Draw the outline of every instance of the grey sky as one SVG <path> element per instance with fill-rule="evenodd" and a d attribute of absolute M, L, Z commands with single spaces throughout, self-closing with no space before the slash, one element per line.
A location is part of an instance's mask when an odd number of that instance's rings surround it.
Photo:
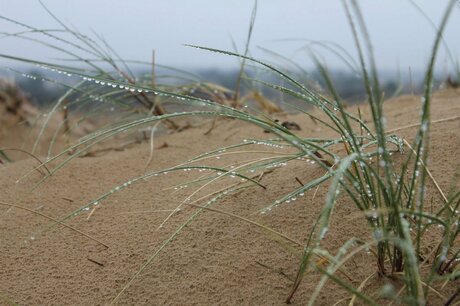
<path fill-rule="evenodd" d="M 236 66 L 236 59 L 181 46 L 187 43 L 232 50 L 231 36 L 243 50 L 253 3 L 249 0 L 133 0 L 129 1 L 113 0 L 81 0 L 77 1 L 53 0 L 43 0 L 46 5 L 67 24 L 75 26 L 83 33 L 90 34 L 92 29 L 103 36 L 124 58 L 150 60 L 152 48 L 156 50 L 158 63 L 189 69 L 199 67 L 203 68 Z M 335 41 L 355 55 L 356 53 L 341 1 L 337 0 L 259 0 L 257 16 L 251 47 L 252 54 L 258 58 L 271 59 L 269 55 L 256 47 L 261 46 L 303 62 L 307 55 L 294 52 L 307 43 L 299 41 L 294 42 L 278 41 L 289 38 L 297 38 Z M 406 0 L 359 0 L 369 28 L 379 67 L 386 69 L 422 69 L 427 62 L 435 33 L 428 21 Z M 41 28 L 55 28 L 59 27 L 35 0 L 0 0 L 0 14 L 7 17 Z M 11 39 L 1 39 L 0 44 L 0 53 L 39 59 L 45 59 L 58 55 L 43 47 Z M 460 7 L 457 6 L 451 17 L 445 38 L 457 60 L 460 52 Z M 437 25 L 447 4 L 447 0 L 415 0 Z M 0 31 L 7 32 L 19 31 L 18 27 L 0 20 Z M 440 65 L 442 69 L 447 69 L 450 64 L 442 51 Z M 329 66 L 335 66 L 338 62 L 332 58 L 328 60 Z M 5 60 L 0 60 L 1 65 L 5 64 Z"/>

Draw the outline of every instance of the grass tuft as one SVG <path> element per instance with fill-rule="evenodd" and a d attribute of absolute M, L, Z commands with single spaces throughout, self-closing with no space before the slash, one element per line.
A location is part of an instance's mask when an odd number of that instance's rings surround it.
<path fill-rule="evenodd" d="M 162 226 L 185 205 L 197 208 L 148 259 L 121 289 L 111 303 L 116 302 L 132 283 L 185 228 L 205 210 L 217 212 L 264 229 L 291 243 L 292 239 L 255 221 L 213 208 L 214 204 L 232 193 L 256 186 L 265 189 L 260 179 L 266 169 L 275 169 L 299 159 L 315 163 L 323 170 L 322 175 L 304 183 L 297 179 L 301 186 L 266 205 L 260 212 L 267 214 L 273 209 L 296 200 L 308 191 L 328 182 L 329 186 L 323 207 L 307 235 L 297 273 L 286 302 L 291 303 L 304 277 L 314 270 L 323 275 L 310 297 L 309 306 L 314 304 L 327 281 L 332 281 L 348 291 L 353 303 L 357 298 L 368 304 L 377 305 L 379 297 L 365 295 L 362 287 L 375 275 L 401 281 L 403 290 L 393 299 L 416 305 L 426 305 L 430 291 L 438 292 L 431 286 L 440 280 L 455 280 L 459 275 L 460 250 L 456 244 L 460 230 L 460 223 L 457 214 L 460 204 L 460 190 L 446 196 L 439 188 L 444 201 L 429 212 L 426 208 L 427 177 L 436 183 L 428 170 L 430 118 L 434 68 L 443 32 L 456 1 L 450 1 L 437 31 L 425 77 L 425 91 L 421 101 L 422 111 L 414 143 L 410 145 L 406 140 L 388 131 L 383 107 L 384 93 L 381 89 L 371 42 L 364 18 L 356 0 L 344 1 L 343 5 L 353 34 L 358 55 L 358 64 L 346 54 L 341 56 L 362 78 L 372 119 L 370 124 L 347 110 L 345 103 L 337 92 L 327 69 L 315 52 L 310 53 L 327 87 L 330 97 L 322 95 L 275 66 L 251 57 L 248 53 L 257 4 L 254 8 L 244 54 L 200 46 L 188 45 L 195 48 L 237 58 L 242 62 L 234 97 L 237 103 L 230 105 L 190 94 L 190 88 L 178 89 L 157 84 L 154 72 L 152 79 L 147 82 L 137 81 L 128 66 L 104 40 L 98 42 L 69 28 L 49 11 L 50 15 L 62 26 L 62 30 L 40 30 L 6 18 L 1 18 L 25 28 L 27 32 L 33 31 L 55 39 L 67 48 L 36 41 L 46 46 L 61 51 L 75 61 L 86 64 L 86 68 L 54 63 L 47 63 L 5 55 L 1 57 L 36 65 L 79 79 L 54 105 L 49 113 L 48 118 L 64 107 L 64 102 L 71 98 L 76 107 L 87 106 L 91 100 L 98 99 L 98 112 L 107 111 L 107 107 L 120 106 L 126 111 L 125 116 L 77 140 L 66 149 L 53 156 L 50 143 L 49 158 L 33 170 L 44 168 L 48 171 L 36 186 L 41 184 L 77 157 L 85 154 L 90 149 L 119 135 L 164 123 L 172 129 L 177 129 L 176 117 L 226 117 L 249 123 L 270 132 L 274 138 L 267 140 L 252 139 L 215 150 L 210 150 L 177 166 L 137 176 L 115 187 L 49 225 L 46 230 L 102 203 L 109 197 L 139 182 L 176 171 L 204 171 L 203 176 L 173 187 L 180 188 L 187 186 L 195 188 L 163 221 Z M 266 115 L 252 112 L 240 105 L 240 84 L 246 62 L 259 66 L 277 76 L 286 86 L 255 79 L 251 81 L 288 95 L 321 114 L 317 115 L 310 111 L 302 111 L 318 124 L 335 134 L 335 138 L 314 139 L 302 137 Z M 365 242 L 351 236 L 334 254 L 324 246 L 335 208 L 342 193 L 362 212 L 371 239 Z M 376 271 L 355 288 L 353 281 L 344 271 L 344 264 L 358 254 L 369 249 L 375 254 Z M 248 154 L 255 153 L 265 155 L 226 166 L 206 166 L 207 159 L 225 156 L 237 156 L 241 153 Z M 215 182 L 229 177 L 239 177 L 242 181 L 198 198 L 199 191 Z M 421 251 L 428 238 L 427 233 L 434 225 L 441 228 L 440 241 L 430 254 Z M 195 109 L 191 111 L 169 112 L 163 107 L 169 99 Z M 31 155 L 35 151 L 48 124 L 47 118 L 36 140 Z M 59 31 L 72 35 L 76 43 L 58 36 Z M 91 60 L 67 49 L 72 48 L 95 58 Z M 397 154 L 406 157 L 402 163 L 397 163 L 393 157 Z M 249 150 L 255 146 L 269 146 L 270 150 Z M 213 93 L 216 88 L 211 84 L 200 85 Z M 26 39 L 22 32 L 8 35 Z M 324 48 L 332 50 L 329 43 L 319 43 Z M 450 303 L 458 296 L 457 292 L 446 301 Z M 5 153 L 0 149 L 0 158 L 7 159 Z M 98 61 L 110 67 L 111 71 L 105 69 Z M 393 287 L 388 283 L 384 291 Z"/>

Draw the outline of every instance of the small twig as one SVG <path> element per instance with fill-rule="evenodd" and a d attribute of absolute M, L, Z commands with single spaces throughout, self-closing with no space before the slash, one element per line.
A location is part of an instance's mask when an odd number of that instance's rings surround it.
<path fill-rule="evenodd" d="M 87 258 L 87 260 L 98 265 L 102 267 L 104 267 L 104 264 L 101 263 L 97 261 L 90 258 Z"/>
<path fill-rule="evenodd" d="M 215 128 L 217 119 L 217 117 L 216 115 L 213 119 L 211 127 L 202 135 L 209 135 L 214 128 Z"/>
<path fill-rule="evenodd" d="M 414 123 L 416 124 L 412 124 L 400 127 L 386 131 L 385 132 L 386 134 L 390 133 L 394 133 L 394 132 L 410 128 L 419 126 L 422 124 L 420 123 Z M 455 116 L 451 117 L 442 119 L 436 120 L 431 121 L 431 124 L 452 121 L 460 119 L 460 116 Z"/>
<path fill-rule="evenodd" d="M 342 302 L 346 301 L 346 300 L 350 299 L 350 297 L 347 297 L 343 298 L 339 300 L 331 306 L 336 306 L 342 304 Z"/>
<path fill-rule="evenodd" d="M 460 293 L 460 288 L 457 289 L 457 290 L 449 299 L 445 304 L 445 306 L 448 306 L 452 304 L 452 303 L 455 299 Z"/>
<path fill-rule="evenodd" d="M 316 188 L 312 197 L 312 202 L 314 200 L 319 189 L 319 184 Z"/>
<path fill-rule="evenodd" d="M 392 300 L 388 305 L 391 306 L 394 302 L 395 300 L 399 299 L 399 297 L 404 290 L 406 286 L 407 285 L 403 285 L 400 289 L 396 294 L 394 298 Z"/>
<path fill-rule="evenodd" d="M 31 153 L 21 149 L 11 148 L 1 148 L 1 151 L 17 151 L 25 154 L 33 158 L 40 163 L 40 166 L 36 167 L 35 169 L 40 172 L 40 174 L 44 175 L 46 174 L 42 173 L 40 167 L 43 166 L 46 170 L 48 173 L 48 175 L 51 175 L 51 173 L 46 164 L 41 161 L 38 157 Z"/>
<path fill-rule="evenodd" d="M 39 207 L 35 208 L 35 211 L 38 211 L 43 209 L 44 205 L 40 205 Z"/>
<path fill-rule="evenodd" d="M 120 213 L 118 215 L 135 214 L 153 213 L 164 212 L 173 212 L 176 210 L 150 210 L 148 211 L 135 211 Z"/>
<path fill-rule="evenodd" d="M 294 282 L 294 279 L 288 275 L 283 271 L 281 269 L 277 269 L 264 264 L 258 261 L 255 261 L 256 263 L 262 267 L 263 267 L 277 273 L 278 274 L 284 277 L 293 282 Z"/>
<path fill-rule="evenodd" d="M 17 208 L 20 209 L 27 211 L 53 221 L 54 222 L 62 225 L 94 241 L 102 245 L 107 248 L 109 248 L 109 246 L 108 245 L 104 243 L 73 227 L 66 224 L 61 221 L 49 216 L 39 212 L 33 210 L 28 208 L 13 204 L 7 203 L 0 201 L 0 205 Z"/>
<path fill-rule="evenodd" d="M 145 172 L 147 168 L 152 160 L 153 156 L 154 146 L 154 134 L 157 129 L 158 125 L 162 122 L 160 121 L 153 126 L 151 130 L 150 141 L 150 152 L 149 157 L 145 165 L 144 170 Z"/>
<path fill-rule="evenodd" d="M 317 157 L 318 157 L 320 161 L 326 165 L 326 166 L 330 168 L 333 167 L 333 164 L 326 159 L 324 158 L 323 157 L 318 151 L 315 151 L 313 154 Z"/>
<path fill-rule="evenodd" d="M 116 147 L 114 147 L 104 148 L 88 152 L 84 154 L 80 155 L 80 157 L 91 157 L 96 155 L 96 154 L 105 152 L 110 151 L 122 151 L 132 144 L 140 143 L 141 141 L 135 139 L 124 143 Z"/>
<path fill-rule="evenodd" d="M 274 171 L 272 170 L 266 170 L 262 172 L 257 179 L 257 182 L 260 182 L 265 175 L 266 174 L 268 174 Z M 264 189 L 266 189 L 265 187 Z"/>
<path fill-rule="evenodd" d="M 92 216 L 95 211 L 97 207 L 94 207 L 89 214 L 87 218 L 87 220 L 89 220 L 91 216 Z"/>
<path fill-rule="evenodd" d="M 191 203 L 187 203 L 187 205 L 206 210 L 218 213 L 229 216 L 230 217 L 238 219 L 245 222 L 256 226 L 261 228 L 282 238 L 298 246 L 302 247 L 303 243 L 297 241 L 271 228 L 259 223 L 241 216 L 233 214 L 233 213 L 213 208 L 198 205 Z"/>
<path fill-rule="evenodd" d="M 240 130 L 237 130 L 235 131 L 224 138 L 223 141 L 226 141 L 230 138 L 240 132 L 238 131 Z"/>
<path fill-rule="evenodd" d="M 375 272 L 370 275 L 361 283 L 357 289 L 358 292 L 362 291 L 367 282 L 374 276 L 378 273 L 376 272 Z M 353 306 L 355 301 L 358 295 L 354 294 L 350 301 L 349 306 Z"/>
<path fill-rule="evenodd" d="M 297 177 L 295 177 L 295 179 L 303 188 L 304 185 L 301 180 Z"/>
<path fill-rule="evenodd" d="M 428 168 L 422 160 L 420 160 L 420 162 L 425 169 L 430 178 L 441 195 L 445 203 L 449 202 L 448 201 L 447 197 L 445 195 L 437 182 L 431 173 Z M 404 142 L 409 149 L 415 154 L 417 153 L 415 151 L 408 142 L 404 139 L 403 140 Z"/>
<path fill-rule="evenodd" d="M 71 128 L 69 124 L 69 110 L 67 106 L 68 105 L 65 105 L 63 111 L 63 120 L 64 126 L 63 135 L 65 135 L 65 141 L 67 146 L 70 146 L 70 134 Z M 64 100 L 64 104 L 68 104 L 68 100 Z"/>

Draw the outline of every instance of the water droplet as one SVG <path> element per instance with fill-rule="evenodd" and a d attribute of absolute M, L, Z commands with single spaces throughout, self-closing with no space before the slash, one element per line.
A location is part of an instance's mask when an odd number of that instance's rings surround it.
<path fill-rule="evenodd" d="M 428 129 L 428 122 L 424 121 L 421 126 L 421 130 L 422 132 L 426 132 Z"/>
<path fill-rule="evenodd" d="M 322 229 L 320 233 L 319 238 L 321 240 L 323 240 L 328 230 L 328 228 L 326 227 Z"/>

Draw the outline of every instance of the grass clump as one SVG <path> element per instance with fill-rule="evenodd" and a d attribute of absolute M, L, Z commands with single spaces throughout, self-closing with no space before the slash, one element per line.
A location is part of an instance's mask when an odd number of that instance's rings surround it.
<path fill-rule="evenodd" d="M 82 138 L 65 150 L 49 158 L 42 166 L 54 164 L 39 183 L 43 182 L 73 159 L 97 144 L 124 133 L 165 121 L 175 127 L 174 118 L 188 116 L 222 116 L 244 121 L 270 132 L 275 137 L 268 140 L 250 140 L 203 154 L 172 168 L 146 173 L 117 186 L 56 222 L 60 223 L 100 203 L 108 197 L 140 181 L 166 173 L 193 169 L 206 171 L 205 175 L 186 184 L 200 186 L 172 211 L 164 223 L 185 205 L 194 205 L 199 209 L 167 239 L 134 275 L 118 294 L 114 302 L 141 272 L 150 264 L 179 233 L 203 211 L 229 194 L 255 185 L 261 188 L 267 188 L 250 174 L 258 170 L 276 167 L 300 158 L 311 160 L 324 169 L 324 175 L 313 179 L 295 190 L 266 205 L 261 213 L 269 213 L 273 208 L 295 200 L 307 192 L 328 181 L 329 187 L 324 205 L 308 235 L 295 280 L 286 302 L 290 303 L 305 274 L 310 271 L 317 270 L 323 275 L 309 300 L 310 305 L 314 304 L 328 279 L 345 288 L 352 296 L 370 304 L 377 304 L 376 298 L 367 295 L 338 273 L 347 261 L 367 249 L 371 249 L 375 255 L 377 274 L 388 279 L 387 291 L 394 290 L 390 280 L 397 279 L 403 284 L 401 297 L 393 296 L 395 301 L 416 305 L 426 305 L 429 291 L 433 289 L 432 284 L 441 280 L 455 280 L 459 273 L 456 265 L 460 252 L 456 242 L 460 227 L 457 212 L 460 201 L 460 191 L 454 191 L 430 212 L 426 208 L 426 187 L 430 175 L 428 170 L 430 115 L 434 66 L 443 31 L 455 2 L 451 0 L 439 27 L 426 73 L 420 125 L 413 144 L 387 132 L 385 115 L 383 109 L 384 94 L 381 90 L 371 44 L 360 9 L 355 1 L 343 2 L 356 43 L 361 69 L 360 74 L 364 82 L 373 125 L 366 124 L 359 113 L 355 115 L 348 111 L 336 91 L 327 70 L 313 54 L 314 60 L 328 87 L 331 97 L 318 94 L 278 68 L 248 56 L 247 47 L 244 54 L 197 46 L 192 47 L 236 57 L 246 62 L 258 65 L 278 76 L 287 86 L 256 80 L 251 80 L 299 100 L 319 111 L 325 119 L 310 113 L 305 114 L 339 136 L 332 139 L 317 139 L 301 137 L 278 122 L 264 115 L 256 114 L 243 107 L 235 107 L 160 86 L 138 82 L 121 71 L 115 61 L 90 40 L 64 26 L 65 31 L 73 35 L 82 42 L 84 51 L 97 56 L 112 66 L 121 78 L 116 78 L 110 73 L 105 72 L 92 61 L 75 57 L 95 68 L 90 71 L 62 65 L 28 61 L 81 79 L 54 107 L 52 112 L 62 106 L 62 101 L 77 91 L 84 97 L 95 95 L 113 103 L 125 103 L 120 98 L 127 94 L 149 111 L 134 120 L 125 118 Z M 363 214 L 372 240 L 367 241 L 352 237 L 333 254 L 323 246 L 338 198 L 344 192 Z M 272 156 L 244 161 L 231 167 L 196 165 L 210 157 L 219 157 L 225 152 L 236 154 L 235 149 L 241 149 L 254 144 L 266 145 L 276 149 L 288 147 L 290 153 L 275 152 Z M 192 197 L 214 181 L 230 176 L 239 177 L 243 181 L 197 199 Z M 173 99 L 197 110 L 169 113 L 157 107 L 152 98 Z M 427 255 L 421 248 L 429 237 L 428 231 L 435 227 L 440 229 L 438 244 Z M 401 154 L 405 151 L 404 160 L 399 164 L 395 162 L 394 154 Z M 258 227 L 263 225 L 249 219 L 244 220 Z M 317 265 L 318 258 L 322 258 L 327 265 Z M 458 292 L 446 302 L 453 302 Z M 63 43 L 78 48 L 67 40 Z M 235 100 L 240 96 L 237 87 Z"/>

